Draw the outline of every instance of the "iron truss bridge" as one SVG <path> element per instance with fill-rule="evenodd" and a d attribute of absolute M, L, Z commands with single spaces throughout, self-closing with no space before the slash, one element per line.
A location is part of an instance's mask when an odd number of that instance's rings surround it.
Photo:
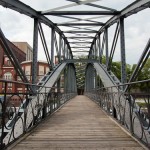
<path fill-rule="evenodd" d="M 0 0 L 0 5 L 5 8 L 18 12 L 22 16 L 26 16 L 33 19 L 33 32 L 29 36 L 33 37 L 32 84 L 30 82 L 20 64 L 17 57 L 5 36 L 7 34 L 0 28 L 0 44 L 5 54 L 9 59 L 21 81 L 15 81 L 3 79 L 1 67 L 0 70 L 0 87 L 2 90 L 0 93 L 0 149 L 13 149 L 17 150 L 22 149 L 60 149 L 64 150 L 71 149 L 150 149 L 150 79 L 147 75 L 143 81 L 138 81 L 138 78 L 149 58 L 150 52 L 150 38 L 145 41 L 145 46 L 136 66 L 129 77 L 127 73 L 125 31 L 125 20 L 139 12 L 141 13 L 150 7 L 150 0 L 129 0 L 125 2 L 122 8 L 120 7 L 123 2 L 116 3 L 117 7 L 113 4 L 116 2 L 111 2 L 111 5 L 103 0 L 73 0 L 39 1 L 33 2 L 22 0 Z M 46 58 L 50 70 L 37 82 L 38 66 L 38 55 L 40 55 L 39 45 L 42 44 Z M 120 69 L 114 72 L 112 60 L 117 53 L 116 48 L 119 44 L 120 56 Z M 9 92 L 9 86 L 26 88 L 24 92 Z M 114 31 L 112 35 L 109 34 L 109 30 L 113 25 Z M 40 9 L 36 7 L 38 3 L 42 4 Z M 116 73 L 120 73 L 120 78 L 116 77 Z M 139 90 L 139 87 L 144 87 L 143 91 Z M 46 39 L 47 33 L 50 40 Z M 20 102 L 16 105 L 13 101 Z M 45 30 L 45 26 L 50 31 Z M 49 9 L 43 9 L 42 6 Z"/>

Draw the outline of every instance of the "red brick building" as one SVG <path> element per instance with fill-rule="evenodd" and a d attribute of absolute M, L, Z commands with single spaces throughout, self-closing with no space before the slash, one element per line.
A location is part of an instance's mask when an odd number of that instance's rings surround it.
<path fill-rule="evenodd" d="M 0 79 L 12 80 L 17 81 L 17 74 L 12 64 L 7 56 L 4 51 L 1 45 L 0 46 Z M 13 51 L 19 62 L 20 63 L 26 60 L 26 53 L 22 51 L 18 48 L 12 43 L 9 40 L 8 42 L 9 46 L 11 47 Z M 9 83 L 8 86 L 8 91 L 11 92 L 15 92 L 16 90 L 16 88 L 14 84 Z M 0 84 L 0 92 L 3 91 L 4 85 Z"/>
<path fill-rule="evenodd" d="M 38 67 L 36 68 L 38 69 L 37 72 L 37 83 L 40 79 L 41 78 L 49 71 L 48 63 L 43 61 L 38 61 L 37 64 Z M 31 84 L 32 82 L 32 61 L 25 61 L 21 63 L 22 68 L 25 73 L 25 74 L 27 78 L 30 82 Z M 27 90 L 23 87 L 18 87 L 17 90 L 17 92 L 24 92 Z M 17 80 L 17 81 L 21 81 L 19 76 Z"/>
<path fill-rule="evenodd" d="M 32 50 L 28 43 L 24 42 L 14 42 L 14 44 L 9 41 L 8 42 L 8 43 L 12 49 L 20 64 L 27 77 L 30 82 L 32 82 L 32 55 Z M 14 68 L 9 59 L 5 53 L 1 45 L 0 46 L 0 79 L 3 79 L 17 81 L 21 81 L 20 77 L 18 76 Z M 49 71 L 48 63 L 46 62 L 38 61 L 37 81 L 45 74 Z M 25 92 L 26 89 L 22 86 L 10 83 L 7 85 L 8 91 L 9 92 Z M 0 83 L 0 91 L 1 93 L 4 89 L 4 84 Z M 23 49 L 19 49 L 19 47 L 21 48 Z M 17 45 L 14 45 L 15 44 Z M 26 61 L 27 60 L 29 61 Z"/>

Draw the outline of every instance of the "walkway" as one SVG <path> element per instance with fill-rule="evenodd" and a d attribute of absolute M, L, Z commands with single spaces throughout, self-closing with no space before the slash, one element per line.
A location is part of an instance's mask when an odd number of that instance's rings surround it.
<path fill-rule="evenodd" d="M 142 150 L 143 148 L 127 134 L 108 116 L 101 110 L 98 105 L 84 96 L 77 96 L 66 104 L 63 108 L 58 111 L 51 117 L 47 119 L 42 123 L 31 133 L 24 139 L 11 149 L 15 150 Z"/>

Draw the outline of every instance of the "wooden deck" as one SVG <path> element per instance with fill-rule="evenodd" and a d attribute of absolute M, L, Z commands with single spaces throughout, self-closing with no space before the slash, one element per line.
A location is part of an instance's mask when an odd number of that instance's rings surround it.
<path fill-rule="evenodd" d="M 121 129 L 116 123 L 99 108 L 99 106 L 85 96 L 77 96 L 66 104 L 66 105 L 59 110 L 53 115 L 40 124 L 36 129 L 17 144 L 7 149 L 18 150 L 143 150 L 142 146 Z"/>

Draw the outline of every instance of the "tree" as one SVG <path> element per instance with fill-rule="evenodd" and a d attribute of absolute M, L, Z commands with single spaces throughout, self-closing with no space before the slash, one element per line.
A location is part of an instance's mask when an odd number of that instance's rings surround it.
<path fill-rule="evenodd" d="M 142 69 L 138 74 L 136 81 L 139 81 L 146 80 L 150 79 L 150 58 L 149 58 Z M 146 91 L 150 89 L 150 83 L 146 82 L 148 83 L 138 84 L 137 87 L 142 91 Z M 132 72 L 133 72 L 137 65 L 135 63 L 132 67 Z"/>

